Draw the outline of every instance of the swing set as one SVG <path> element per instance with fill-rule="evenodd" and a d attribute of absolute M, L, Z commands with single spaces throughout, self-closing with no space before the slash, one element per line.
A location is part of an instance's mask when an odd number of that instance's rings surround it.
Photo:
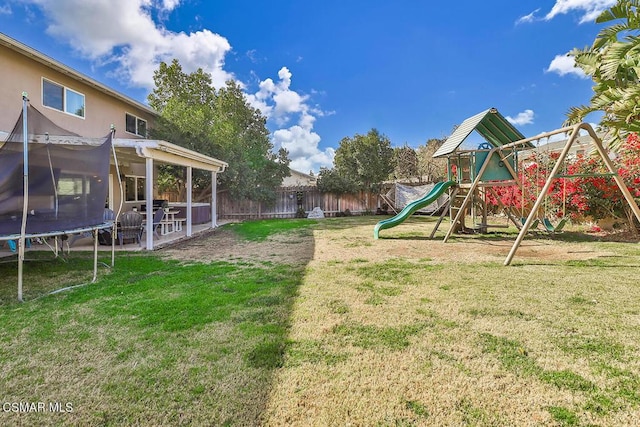
<path fill-rule="evenodd" d="M 635 216 L 640 222 L 640 209 L 622 179 L 619 175 L 603 146 L 602 142 L 590 125 L 586 123 L 581 123 L 576 125 L 559 129 L 524 141 L 538 140 L 562 133 L 567 133 L 571 134 L 551 171 L 546 178 L 545 183 L 521 228 L 515 242 L 505 260 L 504 265 L 510 264 L 524 237 L 537 219 L 536 214 L 546 200 L 553 181 L 558 178 L 567 179 L 582 177 L 599 177 L 604 176 L 613 178 Z M 592 139 L 598 154 L 609 172 L 603 173 L 579 174 L 559 173 L 573 144 L 579 136 L 581 130 L 586 131 Z M 548 231 L 557 232 L 561 230 L 567 222 L 566 215 L 555 227 L 547 218 L 543 218 L 543 224 Z M 563 181 L 563 217 L 566 213 L 566 181 Z"/>
<path fill-rule="evenodd" d="M 503 265 L 509 265 L 527 233 L 541 224 L 548 233 L 560 233 L 569 221 L 566 215 L 566 180 L 581 177 L 612 177 L 636 217 L 640 222 L 640 209 L 613 164 L 600 139 L 589 124 L 582 123 L 562 128 L 526 139 L 494 109 L 490 109 L 464 121 L 435 153 L 433 157 L 447 156 L 449 175 L 448 180 L 456 183 L 451 186 L 449 215 L 451 219 L 449 228 L 443 240 L 445 244 L 455 231 L 466 232 L 464 220 L 469 210 L 474 221 L 476 205 L 481 204 L 481 216 L 483 221 L 477 230 L 484 233 L 490 225 L 486 223 L 486 195 L 491 193 L 505 211 L 509 220 L 519 228 L 519 233 Z M 517 159 L 520 152 L 538 147 L 540 141 L 561 134 L 570 135 L 550 171 L 546 175 L 541 189 L 536 181 L 536 199 L 530 209 L 524 202 L 525 186 L 517 170 Z M 587 174 L 568 174 L 565 163 L 569 151 L 582 132 L 588 134 L 594 145 L 608 172 Z M 503 205 L 492 187 L 518 185 L 523 195 L 523 199 L 520 222 L 511 212 L 509 207 Z M 554 225 L 549 217 L 549 196 L 552 185 L 556 179 L 563 179 L 562 198 L 562 216 L 558 223 Z M 477 150 L 459 150 L 458 148 L 474 129 L 491 144 L 479 146 Z M 433 237 L 444 216 L 444 211 L 431 233 Z M 544 215 L 539 214 L 544 207 Z M 561 167 L 565 169 L 561 174 Z"/>
<path fill-rule="evenodd" d="M 486 233 L 489 227 L 505 228 L 510 224 L 487 224 L 487 202 L 489 194 L 504 211 L 507 217 L 520 231 L 504 262 L 504 266 L 509 265 L 527 233 L 542 225 L 548 233 L 560 233 L 568 222 L 566 210 L 567 194 L 567 179 L 582 177 L 612 177 L 634 215 L 640 222 L 640 209 L 616 169 L 591 125 L 584 123 L 562 128 L 527 139 L 493 107 L 463 121 L 433 155 L 434 158 L 447 157 L 447 184 L 449 192 L 448 209 L 443 210 L 431 233 L 432 239 L 447 213 L 450 219 L 450 226 L 443 239 L 443 243 L 447 242 L 454 232 L 475 232 Z M 521 152 L 530 150 L 540 148 L 540 141 L 560 134 L 569 135 L 550 172 L 546 174 L 542 188 L 536 183 L 536 197 L 531 209 L 525 201 L 524 173 L 520 176 L 518 170 L 518 157 Z M 565 164 L 568 153 L 582 132 L 589 136 L 608 172 L 587 174 L 569 174 Z M 494 188 L 517 185 L 522 193 L 522 205 L 519 220 L 517 210 L 514 215 L 513 208 L 502 203 Z M 549 217 L 549 195 L 553 182 L 562 178 L 562 216 L 555 226 Z M 486 140 L 475 149 L 459 149 L 474 130 Z M 472 217 L 472 228 L 466 227 L 464 222 L 468 213 Z M 544 215 L 539 214 L 544 207 Z M 476 224 L 478 217 L 482 222 Z M 565 170 L 561 173 L 563 165 Z"/>

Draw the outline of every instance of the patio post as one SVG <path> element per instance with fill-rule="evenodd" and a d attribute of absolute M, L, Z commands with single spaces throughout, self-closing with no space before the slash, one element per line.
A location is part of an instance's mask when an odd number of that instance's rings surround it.
<path fill-rule="evenodd" d="M 212 194 L 211 195 L 211 227 L 213 228 L 217 227 L 217 173 L 212 171 L 211 181 L 212 179 L 211 190 Z"/>
<path fill-rule="evenodd" d="M 187 228 L 186 232 L 186 236 L 189 237 L 192 235 L 192 166 L 187 166 L 187 199 L 186 224 Z"/>
<path fill-rule="evenodd" d="M 145 189 L 146 211 L 146 250 L 153 250 L 154 246 L 153 239 L 154 234 L 153 231 L 153 201 L 154 197 L 153 190 L 154 187 L 153 174 L 154 165 L 153 158 L 147 157 L 145 160 L 146 164 L 145 177 Z"/>

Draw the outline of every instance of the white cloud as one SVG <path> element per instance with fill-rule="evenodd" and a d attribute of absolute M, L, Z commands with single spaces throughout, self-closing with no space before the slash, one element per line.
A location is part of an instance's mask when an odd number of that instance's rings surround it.
<path fill-rule="evenodd" d="M 532 22 L 536 20 L 535 14 L 541 10 L 538 8 L 529 14 L 521 17 L 516 21 L 516 25 Z"/>
<path fill-rule="evenodd" d="M 255 64 L 259 62 L 259 60 L 257 56 L 257 50 L 255 49 L 251 49 L 246 52 L 245 55 L 251 62 Z"/>
<path fill-rule="evenodd" d="M 167 13 L 179 6 L 181 0 L 165 0 L 152 2 L 151 0 L 119 0 L 101 1 L 71 0 L 30 0 L 40 6 L 50 21 L 47 32 L 52 35 L 67 41 L 83 55 L 95 61 L 117 64 L 117 74 L 131 85 L 138 87 L 153 88 L 153 71 L 157 69 L 160 61 L 169 61 L 176 57 L 186 72 L 194 71 L 199 67 L 211 74 L 215 86 L 220 87 L 234 75 L 223 70 L 225 55 L 232 49 L 227 39 L 208 30 L 197 31 L 188 34 L 171 32 L 153 20 L 150 10 L 156 10 L 160 13 Z M 96 17 L 100 18 L 100 24 L 96 25 Z"/>
<path fill-rule="evenodd" d="M 555 4 L 549 13 L 545 16 L 544 20 L 550 20 L 561 14 L 566 14 L 573 11 L 578 11 L 581 15 L 579 23 L 593 22 L 604 10 L 616 4 L 617 0 L 556 0 Z"/>
<path fill-rule="evenodd" d="M 534 114 L 533 110 L 527 109 L 522 112 L 518 113 L 514 118 L 507 116 L 505 117 L 507 121 L 514 125 L 520 125 L 533 124 Z"/>
<path fill-rule="evenodd" d="M 297 125 L 295 125 L 287 129 L 282 129 L 278 130 L 273 133 L 273 141 L 276 147 L 281 147 L 288 150 L 291 161 L 290 168 L 306 173 L 313 169 L 317 173 L 320 167 L 332 167 L 335 152 L 333 148 L 328 148 L 322 152 L 318 147 L 321 138 L 318 134 L 310 130 Z"/>
<path fill-rule="evenodd" d="M 278 73 L 279 80 L 275 82 L 270 78 L 260 81 L 258 92 L 247 95 L 249 102 L 254 108 L 258 108 L 269 120 L 275 122 L 279 127 L 295 120 L 296 123 L 286 128 L 282 128 L 273 132 L 272 140 L 276 149 L 283 148 L 288 150 L 292 168 L 306 173 L 311 170 L 318 171 L 320 167 L 328 167 L 332 165 L 335 153 L 332 148 L 328 148 L 323 151 L 318 147 L 321 138 L 313 129 L 316 119 L 329 114 L 309 104 L 310 96 L 301 94 L 291 89 L 292 73 L 287 67 L 282 67 Z"/>
<path fill-rule="evenodd" d="M 312 132 L 297 125 L 295 125 L 287 129 L 276 130 L 273 134 L 274 140 L 278 146 L 288 150 L 292 158 L 297 158 L 316 154 L 317 149 L 317 145 L 320 141 L 320 136 L 314 132 Z"/>
<path fill-rule="evenodd" d="M 576 76 L 585 79 L 589 77 L 580 68 L 575 66 L 575 62 L 574 58 L 565 54 L 566 55 L 556 55 L 551 62 L 549 66 L 545 71 L 547 72 L 560 74 L 558 75 L 562 76 L 574 74 Z"/>
<path fill-rule="evenodd" d="M 0 15 L 10 15 L 12 14 L 12 10 L 9 4 L 5 4 L 5 5 L 0 6 Z"/>
<path fill-rule="evenodd" d="M 309 100 L 309 95 L 302 95 L 290 89 L 292 75 L 287 67 L 282 67 L 278 73 L 279 79 L 278 83 L 274 83 L 270 77 L 259 83 L 259 91 L 248 96 L 250 102 L 255 108 L 259 108 L 267 118 L 273 119 L 278 125 L 285 125 L 290 119 L 292 114 L 299 113 L 307 115 L 311 108 L 305 103 Z M 265 104 L 267 100 L 273 101 L 272 105 Z"/>
<path fill-rule="evenodd" d="M 173 10 L 180 5 L 180 0 L 162 0 L 162 8 L 166 11 L 171 11 Z"/>
<path fill-rule="evenodd" d="M 115 75 L 133 87 L 154 88 L 153 73 L 162 61 L 169 62 L 174 58 L 178 59 L 185 73 L 201 68 L 211 74 L 214 87 L 222 87 L 227 80 L 235 78 L 233 74 L 225 70 L 225 57 L 231 50 L 231 45 L 226 38 L 207 29 L 188 33 L 168 31 L 160 22 L 184 0 L 23 0 L 41 8 L 49 23 L 46 32 L 70 44 L 83 56 L 101 65 L 112 64 L 116 66 Z M 310 96 L 291 89 L 292 73 L 286 66 L 278 70 L 278 78 L 276 83 L 270 78 L 260 81 L 257 93 L 246 93 L 249 103 L 263 113 L 270 123 L 282 128 L 273 132 L 272 139 L 276 148 L 284 147 L 289 150 L 293 168 L 306 172 L 332 165 L 334 149 L 319 150 L 320 137 L 313 129 L 317 117 L 329 114 L 309 104 Z M 247 57 L 257 59 L 255 51 L 247 51 Z M 238 82 L 246 92 L 247 84 Z M 101 23 L 95 23 L 98 16 Z"/>

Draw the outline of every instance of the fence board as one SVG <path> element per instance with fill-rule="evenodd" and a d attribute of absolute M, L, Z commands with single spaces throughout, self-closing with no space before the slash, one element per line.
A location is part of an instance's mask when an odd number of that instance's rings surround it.
<path fill-rule="evenodd" d="M 231 200 L 227 192 L 218 193 L 218 217 L 222 219 L 226 218 L 231 219 L 284 218 L 295 218 L 299 203 L 298 198 L 301 193 L 300 204 L 305 212 L 305 216 L 316 207 L 321 208 L 326 216 L 333 216 L 348 209 L 354 214 L 361 214 L 370 210 L 375 211 L 378 205 L 378 195 L 364 192 L 353 195 L 348 194 L 340 195 L 329 193 L 322 193 L 315 187 L 290 187 L 277 190 L 275 205 L 271 206 L 248 200 Z"/>

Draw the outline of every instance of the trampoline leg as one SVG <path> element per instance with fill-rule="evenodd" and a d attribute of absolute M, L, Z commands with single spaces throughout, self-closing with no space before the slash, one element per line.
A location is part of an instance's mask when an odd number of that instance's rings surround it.
<path fill-rule="evenodd" d="M 97 229 L 93 229 L 94 241 L 94 263 L 93 278 L 91 283 L 95 283 L 95 282 L 97 278 L 97 267 L 98 261 L 97 263 L 98 255 L 97 257 L 98 251 L 98 233 Z"/>
<path fill-rule="evenodd" d="M 18 242 L 18 287 L 17 294 L 18 292 L 17 298 L 19 302 L 23 302 L 23 273 L 24 251 L 24 240 L 21 238 Z"/>

